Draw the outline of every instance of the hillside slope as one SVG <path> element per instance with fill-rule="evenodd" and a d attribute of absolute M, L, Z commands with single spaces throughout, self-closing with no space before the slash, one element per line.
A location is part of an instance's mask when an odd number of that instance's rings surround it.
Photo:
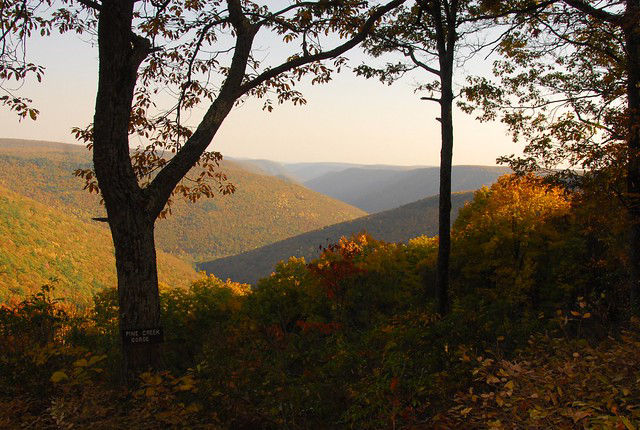
<path fill-rule="evenodd" d="M 343 201 L 360 208 L 370 213 L 374 213 L 394 208 L 439 193 L 439 168 L 432 167 L 397 170 L 353 167 L 342 171 L 329 173 L 304 183 L 309 188 Z M 491 185 L 499 176 L 511 172 L 507 167 L 487 166 L 454 166 L 452 174 L 452 191 L 456 192 L 478 188 L 484 185 Z"/>
<path fill-rule="evenodd" d="M 298 234 L 365 215 L 364 211 L 291 182 L 284 181 L 274 177 L 250 172 L 234 163 L 225 161 L 221 168 L 238 190 L 232 195 L 199 200 L 196 204 L 188 204 L 178 199 L 173 208 L 173 215 L 156 223 L 156 242 L 159 249 L 196 260 L 210 259 L 242 252 Z M 0 139 L 0 185 L 52 207 L 63 209 L 85 220 L 93 216 L 104 216 L 104 208 L 100 206 L 98 197 L 82 190 L 82 182 L 71 174 L 76 168 L 90 166 L 89 152 L 82 146 L 57 143 Z"/>
<path fill-rule="evenodd" d="M 90 304 L 93 293 L 107 287 L 116 287 L 116 278 L 114 253 L 110 233 L 104 225 L 89 221 L 84 222 L 73 216 L 0 187 L 0 282 L 0 303 L 13 298 L 22 298 L 37 291 L 44 284 L 52 283 L 56 288 L 56 296 L 65 297 L 77 304 L 84 305 Z M 191 265 L 176 257 L 158 252 L 159 280 L 175 287 L 186 286 L 191 281 L 197 278 L 197 274 Z"/>
<path fill-rule="evenodd" d="M 438 223 L 438 196 L 434 196 L 401 207 L 334 225 L 293 237 L 244 253 L 199 264 L 198 268 L 223 279 L 229 278 L 238 282 L 255 284 L 257 280 L 270 274 L 278 261 L 287 259 L 291 256 L 304 257 L 307 261 L 319 255 L 320 247 L 337 242 L 341 237 L 365 231 L 377 239 L 389 242 L 405 242 L 412 238 L 422 235 L 437 235 Z M 452 221 L 457 215 L 458 211 L 465 203 L 473 198 L 473 192 L 465 192 L 452 194 Z"/>

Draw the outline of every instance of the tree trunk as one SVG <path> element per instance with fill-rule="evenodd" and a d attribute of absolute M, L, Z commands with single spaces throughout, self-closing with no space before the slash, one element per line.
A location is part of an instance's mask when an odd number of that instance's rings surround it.
<path fill-rule="evenodd" d="M 153 221 L 150 220 L 142 210 L 133 210 L 125 209 L 109 216 L 115 251 L 118 286 L 120 331 L 124 333 L 156 328 L 160 328 L 160 309 Z M 161 363 L 159 345 L 147 343 L 129 343 L 131 337 L 123 336 L 123 366 L 125 379 L 130 383 L 134 381 L 139 373 L 151 369 L 158 369 Z"/>
<path fill-rule="evenodd" d="M 432 15 L 434 19 L 439 63 L 439 75 L 441 87 L 440 107 L 441 111 L 441 149 L 439 195 L 439 240 L 436 279 L 436 290 L 438 311 L 442 316 L 449 312 L 449 267 L 451 247 L 451 185 L 453 142 L 453 122 L 452 115 L 453 93 L 453 69 L 456 37 L 457 15 L 459 3 L 455 0 L 451 1 L 442 0 L 432 2 Z"/>
<path fill-rule="evenodd" d="M 134 36 L 131 28 L 134 2 L 130 0 L 113 1 L 104 4 L 99 14 L 98 34 L 99 46 L 99 77 L 93 131 L 93 159 L 96 176 L 104 200 L 115 249 L 120 314 L 119 319 L 121 330 L 158 328 L 160 315 L 154 236 L 154 217 L 148 214 L 145 193 L 140 188 L 131 164 L 128 134 L 131 109 L 138 67 L 148 53 L 148 44 L 142 39 Z M 132 383 L 137 372 L 157 367 L 159 361 L 158 346 L 150 344 L 125 345 L 123 341 L 123 361 L 125 382 Z"/>
<path fill-rule="evenodd" d="M 441 100 L 441 149 L 439 195 L 439 241 L 436 280 L 436 285 L 438 308 L 439 313 L 443 315 L 449 311 L 449 267 L 451 247 L 451 188 L 453 143 L 452 94 L 452 68 L 441 68 L 442 95 Z"/>
<path fill-rule="evenodd" d="M 640 22 L 640 2 L 636 0 L 628 0 L 625 20 L 623 27 L 626 48 L 628 77 L 627 84 L 628 108 L 628 136 L 627 136 L 629 155 L 627 170 L 627 189 L 630 202 L 631 231 L 630 238 L 630 299 L 631 309 L 634 314 L 640 315 L 640 32 L 639 28 Z"/>

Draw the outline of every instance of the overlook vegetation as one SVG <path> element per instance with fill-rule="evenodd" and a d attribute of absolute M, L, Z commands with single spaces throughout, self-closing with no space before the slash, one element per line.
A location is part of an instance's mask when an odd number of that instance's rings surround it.
<path fill-rule="evenodd" d="M 21 152 L 16 141 L 0 145 L 0 231 L 7 239 L 0 246 L 0 275 L 5 277 L 0 316 L 0 428 L 433 429 L 483 428 L 502 429 L 592 428 L 637 430 L 640 426 L 640 10 L 640 1 L 538 0 L 426 0 L 254 2 L 250 0 L 62 0 L 3 0 L 0 4 L 0 105 L 24 120 L 36 120 L 40 112 L 21 91 L 31 77 L 41 82 L 45 67 L 29 61 L 31 38 L 73 33 L 91 38 L 98 50 L 98 75 L 93 122 L 71 130 L 91 150 L 51 143 Z M 312 84 L 328 83 L 343 68 L 389 85 L 406 76 L 419 79 L 414 88 L 422 100 L 437 103 L 441 145 L 438 175 L 438 235 L 412 229 L 436 208 L 429 199 L 363 218 L 364 211 L 304 189 L 275 163 L 256 161 L 250 172 L 208 150 L 234 108 L 249 98 L 262 99 L 263 110 L 271 112 L 278 103 L 307 104 L 298 84 L 307 76 Z M 452 224 L 454 105 L 481 121 L 501 120 L 515 142 L 523 141 L 522 154 L 499 157 L 515 174 L 500 168 L 473 171 L 493 183 L 470 194 L 454 195 L 461 206 Z M 414 179 L 432 169 L 346 169 L 328 163 L 304 175 L 372 211 L 394 206 L 425 188 Z M 289 255 L 250 285 L 195 273 L 187 263 L 162 256 L 161 249 L 187 259 L 210 259 L 245 251 L 238 259 L 216 260 L 246 274 L 266 269 L 274 254 L 295 249 L 309 258 Z M 299 237 L 272 247 L 254 248 L 306 231 L 311 240 L 333 241 L 313 255 Z M 370 226 L 370 230 L 337 239 L 346 222 Z M 94 274 L 107 260 L 115 262 L 116 281 Z M 358 45 L 366 57 L 359 66 L 349 64 L 345 54 Z M 374 235 L 381 222 L 392 226 L 389 243 Z M 94 196 L 79 194 L 71 170 Z M 487 54 L 477 67 L 465 67 L 466 59 Z M 159 285 L 158 256 L 167 274 Z M 197 205 L 187 215 L 181 198 Z M 284 178 L 258 174 L 256 166 Z M 460 76 L 473 68 L 484 75 Z"/>
<path fill-rule="evenodd" d="M 199 279 L 187 289 L 166 289 L 160 294 L 166 338 L 162 352 L 167 361 L 164 373 L 141 373 L 137 388 L 128 394 L 112 386 L 120 370 L 115 346 L 119 341 L 115 290 L 107 290 L 95 296 L 94 308 L 86 314 L 75 314 L 46 290 L 14 305 L 0 307 L 0 341 L 7 347 L 0 350 L 0 383 L 7 388 L 0 396 L 0 425 L 7 427 L 37 425 L 41 427 L 77 426 L 155 428 L 413 428 L 636 428 L 640 423 L 640 327 L 638 319 L 628 319 L 620 254 L 625 253 L 618 236 L 624 232 L 624 219 L 607 217 L 605 211 L 617 209 L 615 202 L 601 200 L 586 187 L 578 192 L 547 184 L 541 178 L 504 176 L 490 188 L 481 189 L 461 211 L 453 229 L 452 310 L 446 317 L 435 313 L 434 284 L 437 238 L 419 236 L 406 244 L 384 243 L 364 234 L 342 239 L 309 262 L 296 257 L 277 265 L 272 275 L 261 280 L 255 289 L 211 277 Z"/>

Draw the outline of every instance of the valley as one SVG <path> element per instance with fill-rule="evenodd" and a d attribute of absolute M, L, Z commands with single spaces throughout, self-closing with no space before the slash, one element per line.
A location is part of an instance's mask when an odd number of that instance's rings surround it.
<path fill-rule="evenodd" d="M 229 278 L 233 281 L 254 284 L 260 279 L 269 275 L 277 263 L 290 257 L 303 257 L 308 261 L 318 257 L 324 247 L 339 241 L 341 237 L 348 237 L 365 231 L 380 241 L 405 243 L 416 237 L 424 235 L 431 237 L 437 235 L 438 223 L 438 196 L 434 196 L 393 209 L 366 216 L 302 234 L 236 255 L 198 264 L 198 268 L 223 279 Z M 473 192 L 462 192 L 452 194 L 452 219 L 455 219 L 460 208 L 467 202 L 473 199 Z"/>
<path fill-rule="evenodd" d="M 156 222 L 156 238 L 162 282 L 174 286 L 185 285 L 196 276 L 196 268 L 221 278 L 254 284 L 261 278 L 269 275 L 277 262 L 292 256 L 304 257 L 309 260 L 318 256 L 321 248 L 353 234 L 367 231 L 378 239 L 390 242 L 405 242 L 415 236 L 437 234 L 437 197 L 418 198 L 426 193 L 437 194 L 437 167 L 368 166 L 345 163 L 278 163 L 273 160 L 224 160 L 220 168 L 237 188 L 233 195 L 200 200 L 194 205 L 175 198 L 170 216 Z M 85 304 L 96 291 L 115 284 L 111 240 L 106 226 L 91 219 L 106 216 L 98 196 L 82 189 L 82 181 L 73 176 L 74 169 L 90 167 L 90 153 L 82 146 L 51 142 L 0 139 L 0 181 L 4 218 L 2 226 L 12 248 L 3 250 L 3 298 L 23 296 L 49 280 L 45 272 L 58 279 L 66 296 Z M 472 190 L 491 183 L 508 169 L 476 166 L 459 166 L 454 169 L 454 189 Z M 454 220 L 459 208 L 472 198 L 472 192 L 454 194 L 452 213 Z M 14 227 L 26 211 L 31 214 L 32 224 Z M 25 285 L 20 274 L 36 270 L 36 275 Z M 64 249 L 67 264 L 60 262 L 57 248 Z M 71 266 L 55 271 L 56 264 Z M 20 239 L 19 234 L 27 234 L 31 239 Z"/>

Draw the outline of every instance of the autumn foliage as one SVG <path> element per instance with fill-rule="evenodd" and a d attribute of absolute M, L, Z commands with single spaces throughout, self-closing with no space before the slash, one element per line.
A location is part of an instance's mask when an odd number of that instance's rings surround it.
<path fill-rule="evenodd" d="M 82 313 L 52 298 L 49 288 L 24 301 L 0 308 L 0 364 L 0 382 L 11 389 L 0 395 L 0 427 L 36 426 L 51 427 L 212 428 L 606 428 L 635 429 L 640 423 L 640 393 L 637 388 L 640 350 L 638 321 L 626 318 L 623 277 L 618 258 L 625 253 L 616 237 L 624 230 L 621 219 L 611 220 L 593 215 L 594 200 L 586 187 L 575 192 L 541 178 L 506 176 L 490 188 L 482 189 L 461 212 L 453 231 L 452 312 L 444 318 L 435 312 L 433 280 L 438 238 L 419 237 L 406 244 L 383 243 L 363 233 L 327 247 L 319 258 L 309 262 L 295 257 L 277 264 L 272 275 L 260 281 L 254 288 L 210 277 L 200 279 L 187 288 L 161 291 L 165 372 L 140 374 L 137 386 L 128 391 L 115 387 L 121 370 L 119 366 L 116 293 L 108 289 L 95 296 L 93 309 Z"/>

